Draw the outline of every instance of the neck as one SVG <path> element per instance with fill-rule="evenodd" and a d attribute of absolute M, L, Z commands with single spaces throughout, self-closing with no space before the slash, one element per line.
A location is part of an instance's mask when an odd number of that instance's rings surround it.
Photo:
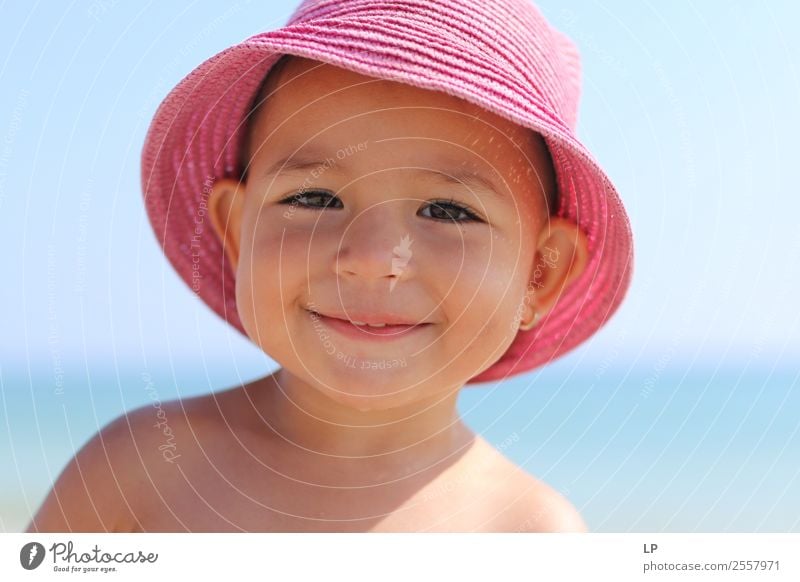
<path fill-rule="evenodd" d="M 406 476 L 427 469 L 437 472 L 454 462 L 471 447 L 475 435 L 458 416 L 456 405 L 458 389 L 408 404 L 381 410 L 358 410 L 331 399 L 315 387 L 307 385 L 303 380 L 281 368 L 278 372 L 261 380 L 260 393 L 263 398 L 261 413 L 279 440 L 297 454 L 310 457 L 309 462 L 318 467 L 361 476 L 381 478 Z"/>

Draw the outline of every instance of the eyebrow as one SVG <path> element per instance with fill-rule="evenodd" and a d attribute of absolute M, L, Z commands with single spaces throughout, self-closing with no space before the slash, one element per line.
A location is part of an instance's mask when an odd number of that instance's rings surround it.
<path fill-rule="evenodd" d="M 279 173 L 298 173 L 316 169 L 325 168 L 325 172 L 344 172 L 347 166 L 343 160 L 325 156 L 316 151 L 306 151 L 284 156 L 269 165 L 262 175 L 267 179 Z M 463 168 L 437 169 L 421 167 L 404 168 L 417 175 L 426 175 L 444 183 L 466 186 L 472 189 L 481 191 L 497 199 L 504 200 L 506 196 L 495 185 L 491 180 L 479 173 Z"/>

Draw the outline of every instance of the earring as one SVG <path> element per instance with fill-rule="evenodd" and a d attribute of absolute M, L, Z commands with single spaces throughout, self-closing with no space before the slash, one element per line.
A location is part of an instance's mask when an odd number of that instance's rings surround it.
<path fill-rule="evenodd" d="M 519 327 L 520 330 L 527 331 L 531 329 L 536 326 L 540 319 L 540 315 L 538 312 L 534 312 L 534 316 L 530 322 L 525 324 L 521 324 Z"/>

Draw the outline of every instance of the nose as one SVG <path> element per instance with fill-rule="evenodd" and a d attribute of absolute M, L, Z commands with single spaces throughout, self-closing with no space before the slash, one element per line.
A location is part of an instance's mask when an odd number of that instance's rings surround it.
<path fill-rule="evenodd" d="M 388 280 L 396 282 L 413 276 L 413 238 L 400 214 L 403 204 L 396 201 L 376 204 L 353 217 L 343 232 L 334 268 L 340 277 L 359 277 L 365 280 L 376 281 Z"/>

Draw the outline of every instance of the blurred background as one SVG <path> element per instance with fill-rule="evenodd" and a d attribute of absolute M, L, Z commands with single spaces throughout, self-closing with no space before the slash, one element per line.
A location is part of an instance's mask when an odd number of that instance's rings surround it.
<path fill-rule="evenodd" d="M 583 514 L 591 530 L 610 532 L 800 532 L 800 340 L 797 299 L 800 288 L 800 203 L 795 179 L 800 123 L 800 4 L 794 2 L 692 1 L 662 3 L 597 0 L 541 0 L 538 5 L 553 24 L 573 38 L 582 52 L 584 76 L 579 133 L 615 182 L 630 213 L 636 241 L 634 279 L 622 308 L 594 338 L 548 367 L 499 384 L 486 384 L 464 390 L 458 405 L 467 422 L 519 464 L 565 494 Z M 149 402 L 153 390 L 161 401 L 224 389 L 271 372 L 277 365 L 209 310 L 174 273 L 160 251 L 144 213 L 139 180 L 139 155 L 149 120 L 166 92 L 203 60 L 250 35 L 284 24 L 297 2 L 167 3 L 90 0 L 65 3 L 4 3 L 0 5 L 0 375 L 0 532 L 22 531 L 67 461 L 97 430 L 121 413 Z"/>

